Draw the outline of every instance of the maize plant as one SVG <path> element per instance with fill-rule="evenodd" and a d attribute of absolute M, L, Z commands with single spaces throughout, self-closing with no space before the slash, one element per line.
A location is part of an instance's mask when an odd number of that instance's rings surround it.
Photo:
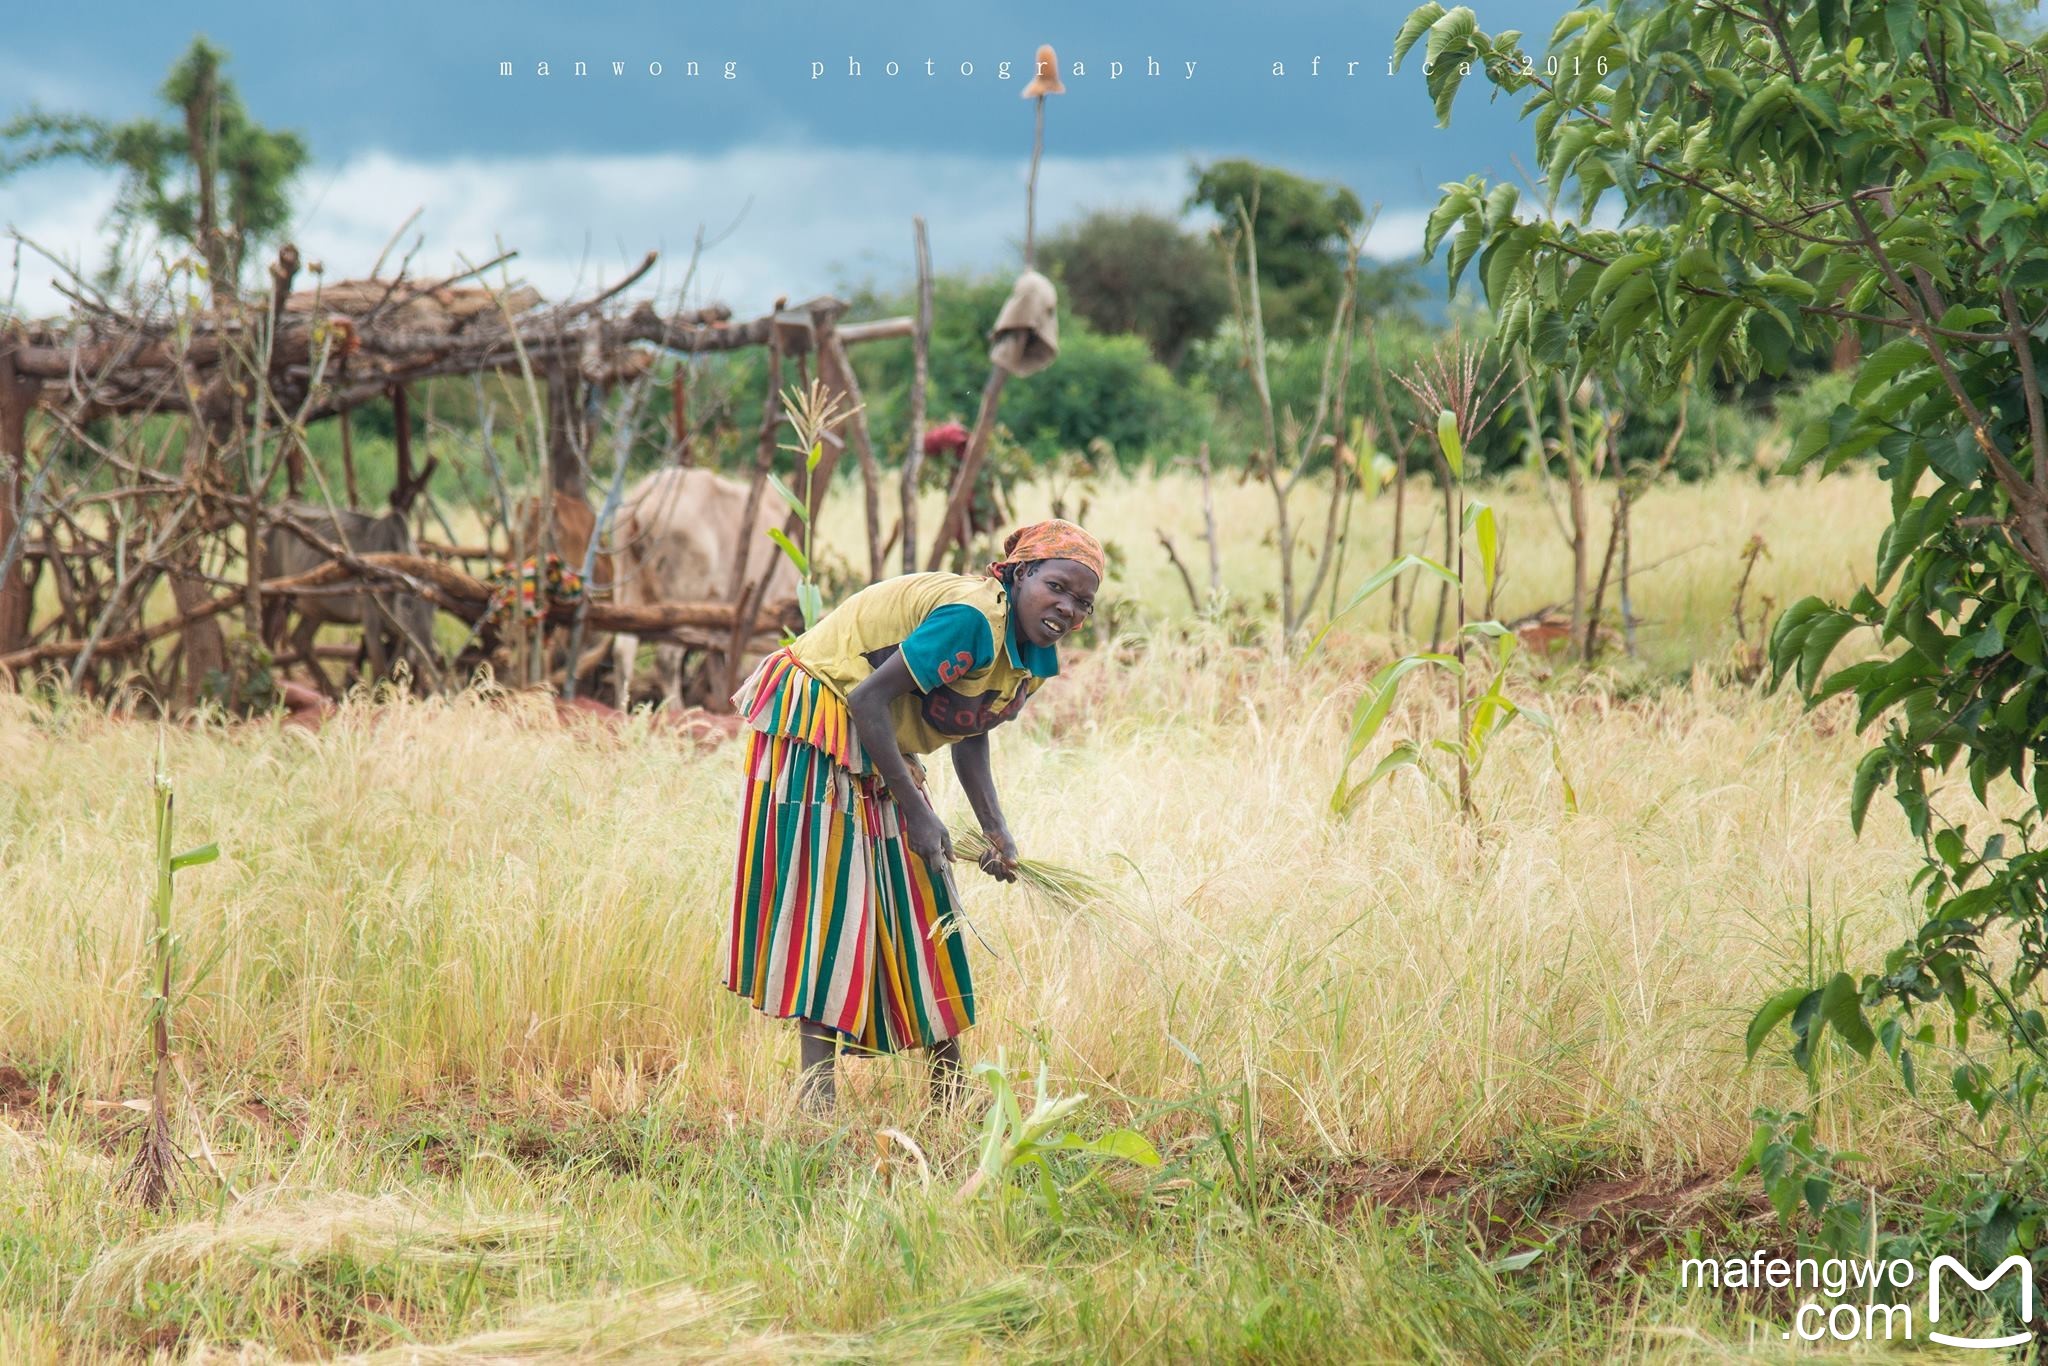
<path fill-rule="evenodd" d="M 141 1144 L 122 1181 L 122 1187 L 148 1208 L 158 1208 L 173 1194 L 185 1158 L 170 1133 L 170 1032 L 181 937 L 173 931 L 172 910 L 173 876 L 182 869 L 213 862 L 220 852 L 214 843 L 174 855 L 172 851 L 173 788 L 159 751 L 152 789 L 156 878 L 151 907 L 151 947 L 153 958 L 146 1017 L 153 1072 L 152 1094 Z"/>
<path fill-rule="evenodd" d="M 976 1064 L 974 1074 L 986 1079 L 992 1093 L 984 1123 L 978 1167 L 955 1194 L 962 1203 L 983 1192 L 1003 1189 L 1007 1177 L 1028 1168 L 1035 1169 L 1041 1195 L 1054 1219 L 1062 1217 L 1059 1191 L 1046 1160 L 1049 1154 L 1062 1152 L 1125 1160 L 1146 1167 L 1158 1167 L 1162 1159 L 1143 1134 L 1128 1128 L 1118 1128 L 1091 1140 L 1053 1130 L 1086 1103 L 1087 1095 L 1054 1096 L 1049 1092 L 1047 1068 L 1042 1061 L 1035 1082 L 1034 1108 L 1026 1115 L 1006 1074 L 1002 1052 L 995 1062 Z"/>
<path fill-rule="evenodd" d="M 1466 621 L 1467 590 L 1464 542 L 1474 541 L 1486 603 L 1492 603 L 1498 584 L 1501 541 L 1498 520 L 1490 504 L 1465 495 L 1463 445 L 1457 414 L 1447 407 L 1439 413 L 1437 436 L 1458 508 L 1455 568 L 1416 553 L 1406 553 L 1366 578 L 1310 646 L 1312 654 L 1338 619 L 1402 574 L 1417 568 L 1439 579 L 1449 588 L 1457 609 L 1454 651 L 1415 651 L 1394 660 L 1376 672 L 1353 707 L 1346 750 L 1330 800 L 1333 813 L 1345 815 L 1370 786 L 1400 768 L 1413 767 L 1441 791 L 1454 796 L 1462 815 L 1473 817 L 1472 785 L 1498 732 L 1518 717 L 1546 733 L 1568 811 L 1576 811 L 1576 796 L 1567 777 L 1554 724 L 1546 714 L 1506 695 L 1507 664 L 1518 643 L 1515 634 L 1496 620 Z M 1352 770 L 1383 729 L 1404 678 L 1422 668 L 1442 669 L 1457 678 L 1457 734 L 1429 739 L 1426 745 L 1404 739 L 1386 751 L 1361 780 L 1351 781 Z M 1466 647 L 1476 639 L 1492 642 L 1493 672 L 1484 691 L 1475 696 Z M 1451 756 L 1457 766 L 1456 792 L 1433 771 L 1428 757 L 1431 750 Z"/>

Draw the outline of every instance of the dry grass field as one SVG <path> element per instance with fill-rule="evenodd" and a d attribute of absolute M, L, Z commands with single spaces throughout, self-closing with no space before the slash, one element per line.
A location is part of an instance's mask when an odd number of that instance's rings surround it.
<path fill-rule="evenodd" d="M 1485 766 L 1471 823 L 1412 773 L 1395 774 L 1341 821 L 1327 811 L 1349 705 L 1388 643 L 1378 597 L 1309 662 L 1195 616 L 1153 533 L 1162 524 L 1201 575 L 1199 490 L 1181 478 L 1105 482 L 1087 520 L 1122 550 L 1129 615 L 1117 637 L 1082 654 L 996 742 L 996 780 L 1022 852 L 1097 876 L 1108 890 L 1074 910 L 963 869 L 981 1014 L 966 1053 L 1087 1098 L 1065 1126 L 1084 1137 L 1128 1125 L 1158 1148 L 1160 1168 L 1056 1158 L 1054 1202 L 1029 1178 L 956 1200 L 978 1154 L 986 1083 L 959 1115 L 927 1109 L 918 1060 L 850 1062 L 841 1110 L 825 1121 L 792 1109 L 796 1037 L 720 988 L 738 799 L 737 746 L 698 749 L 647 723 L 564 727 L 531 695 L 353 703 L 317 733 L 265 720 L 158 728 L 63 703 L 0 695 L 0 1360 L 708 1360 L 1719 1360 L 1784 1352 L 1769 1306 L 1678 1287 L 1673 1251 L 1778 1246 L 1786 1236 L 1733 1169 L 1756 1105 L 1796 1103 L 1807 1081 L 1781 1061 L 1744 1062 L 1741 1031 L 1756 1002 L 1812 970 L 1869 963 L 1914 924 L 1904 885 L 1917 854 L 1888 804 L 1852 840 L 1845 805 L 1859 738 L 1844 715 L 1727 680 L 1731 594 L 1751 535 L 1768 543 L 1750 599 L 1848 592 L 1869 564 L 1886 492 L 1856 474 L 1829 481 L 1657 488 L 1637 508 L 1639 657 L 1590 670 L 1535 666 L 1579 807 L 1569 814 L 1545 744 L 1510 728 Z M 183 963 L 209 972 L 176 1010 L 176 1046 L 192 1091 L 178 1133 L 199 1164 L 176 1210 L 147 1215 L 115 1195 L 146 1089 L 150 764 L 163 743 L 184 845 L 219 841 L 221 861 L 178 875 Z M 1930 1119 L 1863 1079 L 1829 1108 L 1830 1141 L 1868 1153 L 1875 1177 L 1907 1179 L 1940 1158 Z M 1494 489 L 1508 537 L 1503 617 L 1564 599 L 1568 562 L 1539 490 Z M 1225 585 L 1257 614 L 1277 581 L 1263 486 L 1218 485 Z M 1406 695 L 1387 737 L 1441 734 L 1452 703 L 1425 682 Z M 1385 558 L 1389 506 L 1361 506 L 1344 586 Z M 850 548 L 856 500 L 842 500 L 823 534 Z M 941 812 L 963 824 L 967 803 L 946 775 Z"/>

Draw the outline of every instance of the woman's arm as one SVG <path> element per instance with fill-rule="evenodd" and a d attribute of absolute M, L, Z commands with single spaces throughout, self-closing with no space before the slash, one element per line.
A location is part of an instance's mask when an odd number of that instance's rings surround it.
<path fill-rule="evenodd" d="M 1000 881 L 1015 881 L 1016 850 L 999 805 L 992 777 L 988 734 L 982 733 L 965 737 L 952 745 L 955 771 L 991 847 L 989 854 L 980 861 L 982 868 Z"/>
<path fill-rule="evenodd" d="M 888 711 L 895 698 L 919 690 L 899 650 L 851 690 L 847 703 L 862 747 L 875 764 L 904 815 L 907 826 L 906 836 L 911 849 L 928 862 L 954 858 L 949 835 L 914 779 L 898 741 Z"/>

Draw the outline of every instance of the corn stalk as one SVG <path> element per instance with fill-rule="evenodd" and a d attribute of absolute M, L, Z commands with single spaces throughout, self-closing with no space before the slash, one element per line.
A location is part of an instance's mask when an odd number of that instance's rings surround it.
<path fill-rule="evenodd" d="M 152 1210 L 160 1207 L 174 1195 L 182 1169 L 189 1161 L 171 1136 L 170 1085 L 173 1065 L 170 1036 L 181 937 L 174 932 L 172 917 L 173 879 L 178 870 L 211 862 L 220 854 L 216 843 L 173 855 L 172 850 L 173 789 L 160 752 L 152 780 L 156 881 L 150 909 L 153 964 L 146 1016 L 153 1075 L 149 1112 L 141 1143 L 121 1183 L 122 1189 Z"/>

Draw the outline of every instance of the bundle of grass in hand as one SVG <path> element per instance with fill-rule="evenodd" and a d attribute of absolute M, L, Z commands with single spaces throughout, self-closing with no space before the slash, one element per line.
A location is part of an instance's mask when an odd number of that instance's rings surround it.
<path fill-rule="evenodd" d="M 1015 866 L 1018 880 L 1029 892 L 1045 898 L 1062 909 L 1072 911 L 1083 909 L 1088 903 L 1108 896 L 1109 885 L 1095 876 L 1064 865 L 1030 858 L 1019 858 Z M 975 863 L 992 847 L 980 830 L 956 829 L 952 833 L 952 844 L 957 857 Z"/>

